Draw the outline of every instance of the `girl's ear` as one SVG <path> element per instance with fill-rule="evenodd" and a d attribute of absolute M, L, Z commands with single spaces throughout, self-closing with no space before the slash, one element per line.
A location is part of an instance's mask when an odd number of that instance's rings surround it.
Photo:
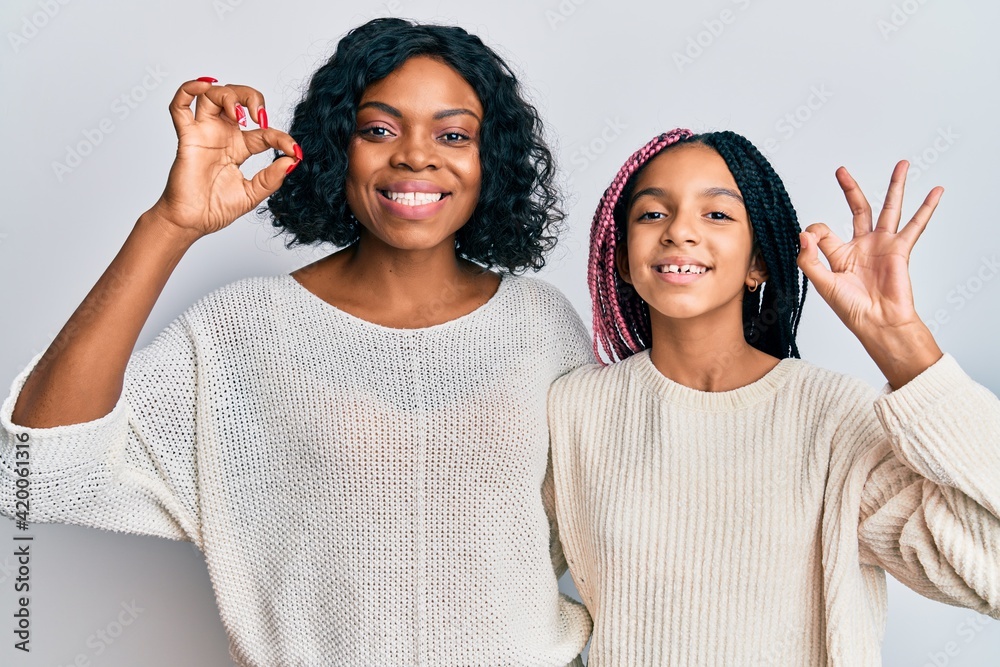
<path fill-rule="evenodd" d="M 757 285 L 765 282 L 769 276 L 766 265 L 759 250 L 755 250 L 752 258 L 746 280 L 746 287 L 756 290 L 755 281 Z"/>
<path fill-rule="evenodd" d="M 616 245 L 615 253 L 616 267 L 619 274 L 623 281 L 632 285 L 628 257 L 627 243 L 624 240 Z"/>

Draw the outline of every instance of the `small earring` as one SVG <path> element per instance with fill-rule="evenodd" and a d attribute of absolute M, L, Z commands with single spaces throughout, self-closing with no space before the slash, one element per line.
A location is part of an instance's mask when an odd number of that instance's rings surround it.
<path fill-rule="evenodd" d="M 755 282 L 753 288 L 748 288 L 748 291 L 752 293 L 756 291 L 759 286 L 760 283 L 754 278 L 751 279 Z"/>

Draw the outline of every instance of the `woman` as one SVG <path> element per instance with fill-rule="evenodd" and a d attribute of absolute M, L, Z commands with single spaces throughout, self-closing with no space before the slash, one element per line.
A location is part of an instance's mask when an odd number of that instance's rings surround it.
<path fill-rule="evenodd" d="M 330 61 L 317 72 L 287 134 L 268 127 L 263 97 L 248 86 L 216 86 L 210 78 L 183 83 L 170 107 L 180 146 L 162 198 L 140 218 L 119 254 L 53 343 L 18 376 L 0 413 L 4 469 L 15 469 L 19 452 L 30 452 L 30 520 L 71 523 L 190 540 L 204 552 L 234 659 L 241 665 L 565 665 L 579 655 L 591 630 L 585 610 L 559 594 L 556 581 L 564 567 L 553 518 L 544 400 L 550 381 L 592 358 L 584 328 L 569 303 L 551 286 L 513 273 L 542 265 L 557 220 L 550 159 L 535 110 L 522 100 L 510 69 L 482 41 L 460 29 L 386 19 L 369 22 L 345 36 Z M 174 267 L 194 241 L 231 223 L 276 191 L 268 204 L 276 224 L 300 243 L 324 241 L 348 247 L 294 274 L 241 280 L 207 295 L 166 328 L 149 347 L 129 356 L 146 317 Z M 285 153 L 247 182 L 237 165 L 269 147 Z M 5 475 L 2 506 L 7 514 L 17 513 L 14 475 Z M 261 128 L 243 132 L 248 114 Z"/>

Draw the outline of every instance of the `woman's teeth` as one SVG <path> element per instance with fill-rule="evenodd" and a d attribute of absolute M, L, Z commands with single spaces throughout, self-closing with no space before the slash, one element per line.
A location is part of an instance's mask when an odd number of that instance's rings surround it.
<path fill-rule="evenodd" d="M 382 191 L 382 194 L 395 202 L 410 206 L 417 206 L 437 202 L 443 197 L 443 193 L 405 192 L 400 192 Z"/>
<path fill-rule="evenodd" d="M 657 271 L 663 273 L 684 273 L 701 274 L 707 271 L 707 267 L 692 265 L 672 265 L 663 265 L 655 267 Z"/>

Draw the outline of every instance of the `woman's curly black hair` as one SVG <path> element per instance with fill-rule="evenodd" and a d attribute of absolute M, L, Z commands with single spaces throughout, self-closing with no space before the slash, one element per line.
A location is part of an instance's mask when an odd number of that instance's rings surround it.
<path fill-rule="evenodd" d="M 285 247 L 326 242 L 344 248 L 359 239 L 359 224 L 352 216 L 345 195 L 348 145 L 356 129 L 357 106 L 366 88 L 390 74 L 411 57 L 422 55 L 438 58 L 459 73 L 474 90 L 485 108 L 480 135 L 481 190 L 473 216 L 456 234 L 456 254 L 486 267 L 499 267 L 515 274 L 528 268 L 539 270 L 545 263 L 544 256 L 555 244 L 558 225 L 564 218 L 554 180 L 554 160 L 542 137 L 542 124 L 535 108 L 521 97 L 519 82 L 507 64 L 478 38 L 459 27 L 419 24 L 396 18 L 378 18 L 357 27 L 341 39 L 331 59 L 314 73 L 305 96 L 296 107 L 289 134 L 301 145 L 306 158 L 260 211 L 270 213 L 273 226 L 293 235 Z"/>

